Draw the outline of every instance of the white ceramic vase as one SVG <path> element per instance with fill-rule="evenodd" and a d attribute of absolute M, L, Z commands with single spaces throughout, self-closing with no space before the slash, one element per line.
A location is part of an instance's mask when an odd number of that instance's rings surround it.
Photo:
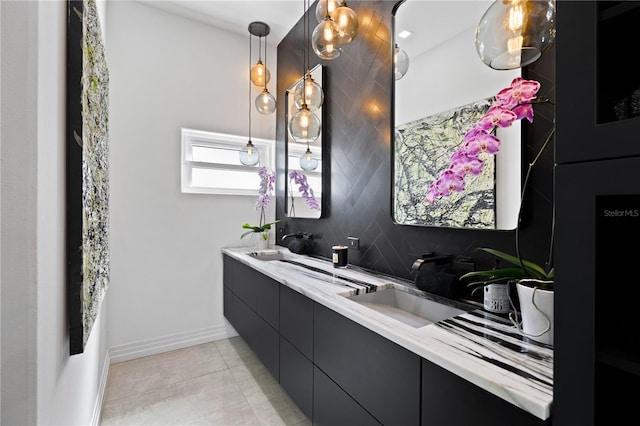
<path fill-rule="evenodd" d="M 519 300 L 522 319 L 521 330 L 524 335 L 533 340 L 553 346 L 554 293 L 552 290 L 543 290 L 518 283 L 516 287 Z"/>

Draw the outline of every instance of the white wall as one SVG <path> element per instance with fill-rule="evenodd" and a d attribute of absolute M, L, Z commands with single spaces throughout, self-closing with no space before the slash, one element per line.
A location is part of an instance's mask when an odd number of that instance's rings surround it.
<path fill-rule="evenodd" d="M 512 79 L 520 74 L 520 70 L 502 71 L 493 70 L 481 62 L 475 50 L 474 37 L 474 28 L 468 28 L 453 38 L 416 58 L 412 58 L 407 74 L 400 80 L 396 81 L 396 100 L 395 117 L 396 125 L 402 124 L 445 111 L 488 97 L 494 96 L 497 92 L 511 83 Z"/>
<path fill-rule="evenodd" d="M 104 311 L 99 315 L 84 353 L 70 357 L 65 298 L 66 293 L 64 243 L 65 51 L 66 1 L 37 2 L 1 1 L 0 5 L 2 21 L 1 74 L 2 78 L 1 189 L 1 279 L 2 307 L 0 320 L 2 336 L 1 370 L 1 423 L 9 425 L 36 424 L 74 424 L 83 425 L 96 423 L 105 371 L 107 347 Z"/>
<path fill-rule="evenodd" d="M 110 213 L 111 281 L 109 291 L 109 345 L 113 362 L 225 337 L 234 331 L 227 328 L 222 309 L 222 247 L 250 244 L 248 240 L 240 240 L 242 222 L 256 222 L 255 197 L 180 194 L 180 127 L 243 135 L 248 133 L 248 103 L 249 35 L 242 37 L 156 9 L 145 2 L 118 1 L 107 3 L 108 36 L 107 49 L 110 73 Z M 262 116 L 254 111 L 252 136 L 268 139 L 275 138 L 275 115 Z M 272 75 L 276 76 L 275 58 L 269 64 Z M 272 45 L 267 57 L 276 58 L 276 52 Z"/>

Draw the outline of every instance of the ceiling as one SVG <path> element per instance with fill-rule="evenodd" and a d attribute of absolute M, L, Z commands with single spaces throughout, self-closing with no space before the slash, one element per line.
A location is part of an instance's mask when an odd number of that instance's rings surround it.
<path fill-rule="evenodd" d="M 248 34 L 248 24 L 254 21 L 266 22 L 271 28 L 267 41 L 276 45 L 283 39 L 303 14 L 304 0 L 235 0 L 231 1 L 219 0 L 138 0 L 147 4 L 242 35 Z M 409 39 L 400 41 L 407 53 L 412 57 L 456 35 L 466 28 L 476 25 L 492 1 L 488 0 L 406 0 L 398 11 L 397 29 L 409 29 L 414 33 Z M 395 2 L 398 0 L 382 0 Z"/>
<path fill-rule="evenodd" d="M 281 41 L 302 16 L 304 7 L 302 0 L 235 0 L 231 1 L 223 0 L 137 0 L 146 4 L 232 32 L 242 35 L 248 35 L 248 25 L 255 21 L 261 21 L 269 25 L 270 33 L 267 37 L 267 43 L 277 45 Z"/>

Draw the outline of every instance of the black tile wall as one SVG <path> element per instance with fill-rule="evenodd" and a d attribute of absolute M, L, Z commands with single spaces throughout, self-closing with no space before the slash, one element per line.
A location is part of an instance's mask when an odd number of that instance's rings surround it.
<path fill-rule="evenodd" d="M 475 257 L 481 265 L 493 266 L 493 259 L 473 251 L 476 247 L 487 246 L 513 253 L 515 249 L 515 231 L 482 231 L 398 225 L 392 221 L 391 210 L 391 111 L 392 99 L 391 50 L 394 1 L 351 1 L 347 4 L 358 13 L 360 25 L 358 36 L 337 59 L 322 62 L 326 70 L 323 86 L 325 93 L 323 136 L 329 176 L 322 219 L 289 218 L 277 231 L 278 243 L 284 233 L 306 231 L 314 234 L 315 254 L 330 258 L 332 244 L 346 244 L 347 236 L 360 237 L 360 251 L 349 250 L 349 262 L 384 273 L 411 279 L 411 264 L 423 253 L 432 251 Z M 547 259 L 551 232 L 553 188 L 553 148 L 552 144 L 540 159 L 532 174 L 523 210 L 523 219 L 520 234 L 522 256 L 542 264 Z M 286 130 L 284 108 L 285 90 L 303 75 L 303 20 L 301 19 L 278 46 L 278 57 L 276 155 L 277 188 L 276 217 L 285 218 L 284 199 L 284 149 Z M 527 159 L 522 159 L 525 165 L 532 160 L 553 127 L 554 110 L 551 105 L 536 106 L 534 123 L 522 125 L 527 147 Z M 539 95 L 553 99 L 555 79 L 555 53 L 553 47 L 534 65 L 523 71 L 525 77 L 537 79 L 543 85 Z M 319 58 L 310 50 L 310 68 L 321 62 Z M 309 20 L 312 31 L 317 22 L 313 13 Z M 310 10 L 315 12 L 315 3 Z"/>

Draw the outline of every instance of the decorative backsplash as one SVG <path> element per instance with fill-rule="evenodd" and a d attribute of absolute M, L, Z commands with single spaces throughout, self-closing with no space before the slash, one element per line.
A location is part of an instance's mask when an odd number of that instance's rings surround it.
<path fill-rule="evenodd" d="M 393 83 L 391 57 L 393 1 L 351 1 L 348 5 L 357 12 L 360 21 L 359 35 L 337 59 L 323 63 L 326 67 L 324 136 L 327 148 L 323 155 L 329 167 L 326 217 L 319 219 L 289 219 L 277 229 L 277 243 L 286 246 L 280 240 L 284 234 L 302 231 L 314 234 L 315 254 L 330 258 L 332 245 L 347 244 L 347 236 L 359 237 L 360 250 L 349 249 L 349 263 L 411 280 L 411 265 L 422 253 L 432 252 L 476 257 L 481 263 L 492 265 L 493 260 L 473 252 L 474 248 L 485 245 L 513 253 L 514 231 L 471 230 L 400 225 L 392 221 L 392 187 L 391 104 L 393 97 Z M 523 257 L 542 263 L 546 260 L 550 234 L 553 186 L 553 149 L 547 149 L 531 177 L 528 196 L 523 213 L 523 226 L 520 233 Z M 284 91 L 302 75 L 303 27 L 302 18 L 278 46 L 278 97 L 276 144 L 277 195 L 276 218 L 285 218 L 283 184 L 284 174 L 284 145 L 286 128 L 284 124 Z M 553 47 L 537 62 L 523 71 L 523 77 L 537 80 L 543 85 L 538 95 L 554 99 L 555 69 L 555 51 Z M 531 156 L 540 148 L 553 124 L 553 107 L 537 108 L 534 124 L 524 126 L 527 155 Z M 311 62 L 319 60 L 312 55 Z"/>

